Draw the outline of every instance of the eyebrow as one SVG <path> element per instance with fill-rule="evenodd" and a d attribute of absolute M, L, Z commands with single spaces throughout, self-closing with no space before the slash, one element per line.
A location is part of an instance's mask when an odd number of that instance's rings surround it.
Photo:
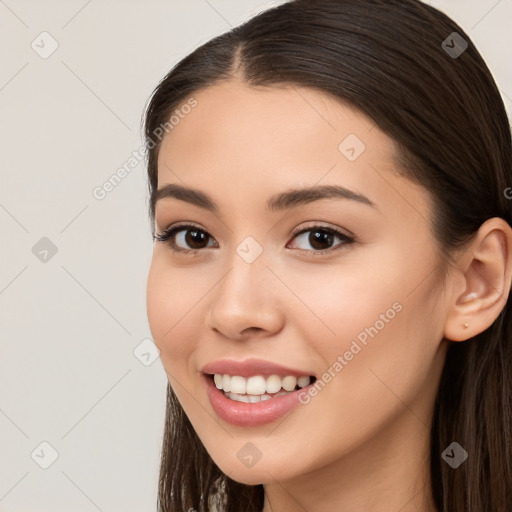
<path fill-rule="evenodd" d="M 280 211 L 290 209 L 300 205 L 324 199 L 349 199 L 376 208 L 375 204 L 369 199 L 363 195 L 341 186 L 331 185 L 324 185 L 306 188 L 292 189 L 275 195 L 270 198 L 267 203 L 267 209 L 270 211 Z M 219 212 L 218 205 L 206 194 L 199 190 L 182 186 L 177 184 L 166 184 L 155 191 L 153 195 L 154 205 L 160 200 L 166 198 L 174 198 L 200 207 L 215 213 Z"/>

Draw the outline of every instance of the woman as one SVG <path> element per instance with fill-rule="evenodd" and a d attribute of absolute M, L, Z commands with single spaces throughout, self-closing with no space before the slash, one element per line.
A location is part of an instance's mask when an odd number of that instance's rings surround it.
<path fill-rule="evenodd" d="M 512 182 L 511 128 L 492 74 L 463 30 L 443 13 L 416 0 L 294 0 L 263 13 L 200 47 L 177 64 L 156 88 L 149 103 L 145 120 L 152 229 L 155 242 L 147 289 L 148 320 L 169 381 L 158 503 L 162 512 L 221 510 L 231 511 L 470 512 L 506 511 L 512 499 L 511 422 L 512 356 L 509 295 L 512 272 L 511 206 L 507 192 Z"/>

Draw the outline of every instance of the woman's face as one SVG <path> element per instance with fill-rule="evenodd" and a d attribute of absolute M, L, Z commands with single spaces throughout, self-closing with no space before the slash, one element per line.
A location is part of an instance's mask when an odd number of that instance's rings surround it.
<path fill-rule="evenodd" d="M 158 161 L 158 188 L 172 184 L 195 192 L 170 193 L 156 202 L 156 232 L 160 234 L 179 223 L 182 227 L 166 242 L 156 240 L 146 289 L 149 325 L 171 385 L 199 437 L 217 465 L 233 479 L 250 484 L 291 479 L 337 463 L 350 454 L 361 453 L 371 444 L 376 454 L 400 441 L 402 447 L 426 434 L 444 358 L 443 326 L 446 315 L 438 272 L 436 247 L 429 225 L 429 196 L 424 189 L 396 174 L 391 140 L 370 120 L 357 111 L 315 90 L 302 88 L 254 89 L 237 82 L 226 82 L 193 94 L 197 103 L 163 139 Z M 218 384 L 253 396 L 256 403 L 230 399 L 214 385 L 213 372 L 246 378 L 217 378 Z M 293 377 L 316 377 L 316 383 L 274 398 L 276 388 L 294 387 Z M 318 189 L 317 195 L 290 191 Z M 261 400 L 262 393 L 272 398 Z"/>

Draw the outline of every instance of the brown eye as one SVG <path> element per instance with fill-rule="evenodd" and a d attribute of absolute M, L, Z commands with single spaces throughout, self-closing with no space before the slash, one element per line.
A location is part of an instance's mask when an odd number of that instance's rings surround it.
<path fill-rule="evenodd" d="M 304 229 L 295 235 L 293 241 L 296 245 L 296 247 L 291 247 L 312 252 L 327 252 L 335 249 L 339 246 L 348 245 L 354 242 L 354 239 L 347 235 L 337 230 L 320 226 L 314 226 L 308 229 Z M 338 244 L 335 240 L 339 240 Z"/>
<path fill-rule="evenodd" d="M 163 232 L 155 236 L 155 240 L 166 243 L 170 246 L 173 251 L 178 252 L 196 252 L 205 248 L 215 246 L 214 238 L 205 231 L 193 225 L 182 225 L 178 226 L 172 227 Z"/>
<path fill-rule="evenodd" d="M 334 240 L 334 236 L 333 234 L 323 230 L 311 230 L 309 235 L 308 240 L 312 247 L 319 250 L 326 249 L 330 248 Z"/>
<path fill-rule="evenodd" d="M 192 229 L 188 229 L 180 231 L 186 233 L 183 238 L 186 245 L 193 249 L 199 249 L 203 248 L 207 246 L 208 238 L 209 238 L 208 234 L 203 231 L 196 229 L 190 230 Z"/>

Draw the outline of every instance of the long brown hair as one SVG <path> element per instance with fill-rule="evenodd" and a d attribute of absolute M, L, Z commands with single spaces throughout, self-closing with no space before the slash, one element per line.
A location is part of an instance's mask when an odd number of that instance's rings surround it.
<path fill-rule="evenodd" d="M 169 116 L 195 92 L 236 76 L 253 86 L 289 85 L 311 87 L 339 98 L 364 112 L 395 141 L 399 156 L 399 173 L 428 188 L 435 203 L 431 221 L 437 243 L 447 257 L 471 237 L 485 220 L 499 216 L 511 224 L 511 203 L 504 192 L 512 183 L 512 146 L 509 122 L 499 91 L 485 62 L 464 30 L 442 12 L 417 0 L 293 0 L 255 16 L 243 24 L 207 42 L 180 61 L 157 86 L 147 106 L 144 123 L 147 146 L 149 190 L 149 213 L 153 230 L 155 192 L 157 188 L 157 158 L 163 125 L 170 131 Z M 509 301 L 493 325 L 469 341 L 450 344 L 437 396 L 431 432 L 431 481 L 434 502 L 439 512 L 504 512 L 512 501 L 511 415 L 512 381 L 511 305 Z M 217 505 L 220 512 L 262 511 L 263 485 L 249 486 L 231 480 L 216 466 L 202 444 L 169 385 L 160 475 L 158 503 L 160 512 L 208 511 L 222 490 L 225 499 Z M 470 454 L 467 460 L 455 470 L 441 459 L 441 452 L 455 440 Z"/>

